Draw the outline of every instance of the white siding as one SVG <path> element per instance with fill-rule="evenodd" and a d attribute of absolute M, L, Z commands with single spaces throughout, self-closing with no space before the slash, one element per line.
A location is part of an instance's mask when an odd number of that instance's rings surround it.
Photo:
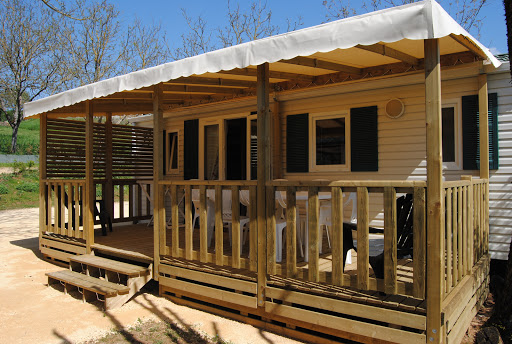
<path fill-rule="evenodd" d="M 508 259 L 508 255 L 512 233 L 512 88 L 510 82 L 509 62 L 500 67 L 498 72 L 488 76 L 488 87 L 489 93 L 498 93 L 498 111 L 499 165 L 499 169 L 495 171 L 491 171 L 490 178 L 490 232 L 489 245 L 492 258 L 505 260 Z"/>

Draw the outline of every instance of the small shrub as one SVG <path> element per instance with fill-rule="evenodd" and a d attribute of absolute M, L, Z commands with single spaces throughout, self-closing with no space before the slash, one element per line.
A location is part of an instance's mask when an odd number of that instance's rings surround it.
<path fill-rule="evenodd" d="M 9 189 L 4 185 L 0 184 L 0 194 L 7 194 L 9 193 Z"/>
<path fill-rule="evenodd" d="M 16 186 L 16 190 L 24 192 L 38 192 L 39 190 L 39 185 L 38 183 L 28 182 L 23 182 Z"/>

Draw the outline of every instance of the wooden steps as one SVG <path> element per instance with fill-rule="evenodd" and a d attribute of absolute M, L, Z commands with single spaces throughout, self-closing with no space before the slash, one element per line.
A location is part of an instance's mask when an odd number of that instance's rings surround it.
<path fill-rule="evenodd" d="M 49 286 L 59 285 L 63 285 L 66 294 L 70 291 L 77 289 L 82 295 L 83 302 L 99 300 L 103 302 L 105 311 L 122 306 L 126 302 L 146 284 L 151 278 L 151 265 L 145 266 L 119 261 L 114 258 L 108 258 L 92 255 L 81 255 L 70 258 L 69 270 L 65 270 L 47 273 Z"/>

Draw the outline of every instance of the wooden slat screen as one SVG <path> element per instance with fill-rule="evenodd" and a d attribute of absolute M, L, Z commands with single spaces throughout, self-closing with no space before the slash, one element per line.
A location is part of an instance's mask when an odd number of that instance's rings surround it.
<path fill-rule="evenodd" d="M 113 154 L 112 159 L 113 163 L 112 170 L 113 178 L 126 177 L 152 177 L 153 173 L 153 132 L 151 128 L 145 128 L 120 125 L 112 125 L 112 134 Z"/>
<path fill-rule="evenodd" d="M 47 124 L 47 178 L 68 178 L 81 179 L 85 178 L 85 122 L 76 120 L 48 119 Z M 112 125 L 112 162 L 112 178 L 143 177 L 151 177 L 153 173 L 153 138 L 152 129 L 120 125 Z M 93 132 L 94 138 L 94 163 L 94 179 L 106 179 L 106 147 L 105 124 L 101 123 L 95 123 Z"/>
<path fill-rule="evenodd" d="M 85 178 L 85 122 L 81 121 L 54 119 L 47 119 L 47 144 L 46 148 L 47 158 L 47 178 L 70 178 L 81 179 Z"/>

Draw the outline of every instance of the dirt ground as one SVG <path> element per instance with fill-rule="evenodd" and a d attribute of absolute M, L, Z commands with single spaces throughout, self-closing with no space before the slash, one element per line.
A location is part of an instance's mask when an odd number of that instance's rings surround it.
<path fill-rule="evenodd" d="M 47 287 L 46 272 L 63 269 L 43 260 L 38 249 L 38 209 L 14 210 L 0 211 L 0 343 L 78 343 L 101 337 L 113 331 L 117 331 L 123 328 L 132 327 L 141 321 L 162 320 L 193 328 L 210 336 L 221 338 L 226 342 L 239 343 L 300 343 L 265 331 L 249 325 L 243 324 L 197 310 L 177 305 L 152 293 L 140 293 L 122 307 L 108 312 L 104 312 L 92 304 L 84 303 L 51 287 Z"/>

